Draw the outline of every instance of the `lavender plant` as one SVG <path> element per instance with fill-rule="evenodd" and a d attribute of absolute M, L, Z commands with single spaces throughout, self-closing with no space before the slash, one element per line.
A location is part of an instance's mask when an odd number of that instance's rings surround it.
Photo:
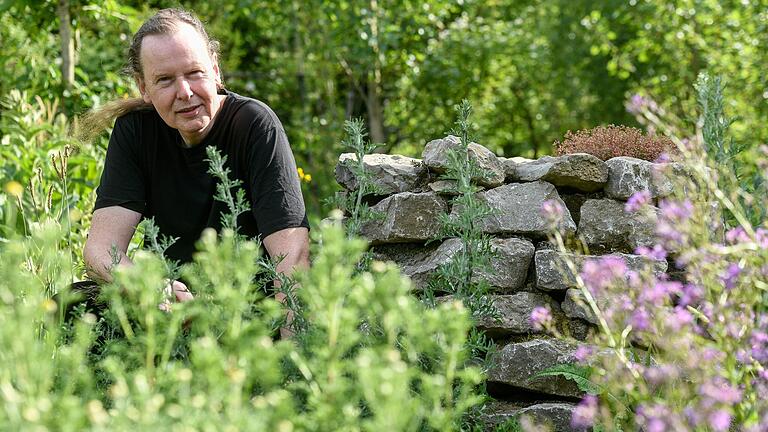
<path fill-rule="evenodd" d="M 732 165 L 716 163 L 721 156 L 736 163 L 732 153 L 722 147 L 727 141 L 719 81 L 702 78 L 698 87 L 703 110 L 702 135 L 686 141 L 673 136 L 690 176 L 680 176 L 673 196 L 662 199 L 654 210 L 647 192 L 640 192 L 628 200 L 627 212 L 658 212 L 655 245 L 640 248 L 635 252 L 654 260 L 667 260 L 683 272 L 681 276 L 657 275 L 650 271 L 630 271 L 622 260 L 610 256 L 585 263 L 580 272 L 571 264 L 571 271 L 579 274 L 576 280 L 588 308 L 598 320 L 599 331 L 590 342 L 598 348 L 582 352 L 579 356 L 594 372 L 590 377 L 601 389 L 598 395 L 587 395 L 577 408 L 573 418 L 573 427 L 607 430 L 760 431 L 768 429 L 768 320 L 767 295 L 768 231 L 763 220 L 752 224 L 754 213 L 740 203 L 742 199 L 756 207 L 767 206 L 765 195 L 753 195 L 735 182 L 718 180 L 732 173 Z M 736 169 L 766 173 L 759 163 L 738 159 Z M 671 129 L 655 111 L 645 116 L 663 128 Z M 562 247 L 556 232 L 553 239 Z"/>

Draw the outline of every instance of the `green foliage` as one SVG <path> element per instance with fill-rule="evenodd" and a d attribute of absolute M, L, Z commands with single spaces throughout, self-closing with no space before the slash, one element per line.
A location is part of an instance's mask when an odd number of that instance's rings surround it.
<path fill-rule="evenodd" d="M 551 376 L 561 376 L 567 379 L 575 382 L 580 390 L 588 394 L 599 395 L 604 392 L 603 387 L 591 381 L 590 378 L 592 371 L 590 367 L 572 363 L 566 363 L 553 366 L 534 375 L 528 381 L 532 381 L 542 377 Z"/>

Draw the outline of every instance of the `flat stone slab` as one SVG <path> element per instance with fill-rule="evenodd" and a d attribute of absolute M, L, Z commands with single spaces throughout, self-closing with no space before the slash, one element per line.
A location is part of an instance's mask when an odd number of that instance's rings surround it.
<path fill-rule="evenodd" d="M 609 256 L 621 258 L 626 264 L 629 270 L 640 271 L 652 265 L 652 271 L 657 274 L 665 273 L 668 265 L 665 260 L 653 260 L 640 255 L 617 253 L 606 255 L 581 255 L 561 252 L 549 249 L 542 249 L 535 252 L 534 261 L 536 276 L 536 288 L 545 291 L 563 291 L 577 287 L 575 276 L 566 264 L 566 260 L 573 262 L 577 272 L 581 272 L 585 261 L 592 259 L 598 259 L 602 257 Z"/>
<path fill-rule="evenodd" d="M 674 192 L 676 178 L 689 176 L 685 166 L 679 163 L 655 163 L 631 157 L 614 157 L 605 162 L 609 170 L 609 179 L 605 186 L 605 192 L 607 197 L 619 200 L 626 200 L 636 192 L 649 191 L 652 198 L 666 197 Z"/>
<path fill-rule="evenodd" d="M 504 168 L 494 153 L 478 143 L 470 143 L 468 146 L 468 152 L 469 158 L 475 161 L 479 168 L 481 174 L 472 178 L 473 182 L 486 187 L 495 187 L 504 183 L 505 175 Z M 427 143 L 422 154 L 423 162 L 431 170 L 438 173 L 444 173 L 448 167 L 448 151 L 451 149 L 458 149 L 461 144 L 460 138 L 452 135 L 449 135 L 444 138 L 433 140 Z"/>
<path fill-rule="evenodd" d="M 578 345 L 570 343 L 557 339 L 535 339 L 526 342 L 510 343 L 497 352 L 493 360 L 493 365 L 488 372 L 488 383 L 497 383 L 523 390 L 543 393 L 549 395 L 576 398 L 582 397 L 584 393 L 580 391 L 575 383 L 559 375 L 533 378 L 537 374 L 558 365 L 577 362 L 574 355 Z M 514 392 L 509 396 L 514 397 Z"/>
<path fill-rule="evenodd" d="M 404 192 L 386 198 L 370 209 L 375 212 L 382 214 L 383 218 L 367 222 L 361 226 L 361 234 L 370 240 L 372 244 L 391 243 L 401 243 L 425 241 L 434 238 L 440 231 L 440 215 L 447 212 L 447 204 L 445 200 L 434 193 L 420 193 Z"/>
<path fill-rule="evenodd" d="M 567 208 L 553 185 L 542 181 L 537 182 L 508 184 L 478 193 L 478 198 L 492 209 L 495 213 L 480 220 L 479 224 L 485 233 L 494 234 L 513 234 L 528 235 L 536 237 L 545 237 L 548 232 L 547 222 L 541 214 L 541 209 L 544 202 L 550 200 L 557 202 L 563 207 L 564 213 L 561 230 L 567 232 L 575 232 L 576 226 Z M 452 210 L 452 215 L 457 214 L 458 209 L 456 205 Z"/>
<path fill-rule="evenodd" d="M 549 306 L 556 320 L 561 317 L 560 308 L 556 301 L 544 294 L 525 292 L 520 292 L 512 295 L 498 295 L 492 296 L 493 303 L 500 316 L 498 320 L 491 317 L 483 317 L 477 322 L 477 327 L 493 337 L 506 336 L 517 334 L 540 334 L 546 331 L 538 330 L 533 327 L 530 321 L 531 314 L 535 308 Z"/>
<path fill-rule="evenodd" d="M 421 178 L 427 174 L 427 170 L 420 160 L 400 155 L 370 154 L 363 157 L 363 164 L 366 172 L 370 173 L 372 181 L 376 189 L 372 195 L 387 195 L 409 191 L 416 188 Z M 350 166 L 357 163 L 357 156 L 353 153 L 342 153 L 339 158 L 335 171 L 335 178 L 339 184 L 348 190 L 356 190 L 358 186 L 358 180 Z"/>
<path fill-rule="evenodd" d="M 490 403 L 485 413 L 481 416 L 481 420 L 485 426 L 485 430 L 492 431 L 497 427 L 509 421 L 518 420 L 523 416 L 527 416 L 533 420 L 536 424 L 542 424 L 548 426 L 552 432 L 582 432 L 582 429 L 575 429 L 571 427 L 571 420 L 577 404 L 569 402 L 549 402 L 545 401 L 530 403 L 495 401 Z"/>
<path fill-rule="evenodd" d="M 625 203 L 609 199 L 592 199 L 584 202 L 581 207 L 578 234 L 590 248 L 595 248 L 600 250 L 623 251 L 633 251 L 639 246 L 652 246 L 655 242 L 655 227 L 658 209 L 649 205 L 651 211 L 628 213 L 624 210 Z"/>
<path fill-rule="evenodd" d="M 527 182 L 540 180 L 548 182 L 558 187 L 566 187 L 586 192 L 594 192 L 603 189 L 608 181 L 609 169 L 605 162 L 592 155 L 584 153 L 576 153 L 556 157 L 546 156 L 530 162 L 516 163 L 515 180 Z"/>

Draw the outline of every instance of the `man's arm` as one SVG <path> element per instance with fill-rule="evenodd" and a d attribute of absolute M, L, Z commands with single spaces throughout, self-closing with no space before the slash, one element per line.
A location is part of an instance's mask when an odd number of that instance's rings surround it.
<path fill-rule="evenodd" d="M 137 226 L 141 219 L 141 213 L 118 206 L 111 206 L 98 209 L 93 213 L 91 227 L 83 251 L 83 255 L 88 275 L 96 281 L 112 282 L 111 271 L 114 263 L 113 256 L 113 249 L 117 254 L 118 265 L 132 265 L 131 261 L 126 255 L 128 246 Z"/>
<path fill-rule="evenodd" d="M 277 272 L 289 276 L 298 268 L 305 269 L 309 267 L 309 242 L 308 229 L 304 227 L 297 227 L 295 228 L 289 228 L 277 231 L 264 238 L 263 243 L 269 254 L 273 259 L 283 257 L 276 267 Z M 280 335 L 282 339 L 290 338 L 293 334 L 289 327 L 293 319 L 293 311 L 288 309 L 286 313 L 286 326 L 280 329 Z M 286 295 L 281 292 L 275 293 L 275 299 L 284 304 L 286 301 Z M 279 288 L 280 281 L 275 280 L 275 287 Z"/>

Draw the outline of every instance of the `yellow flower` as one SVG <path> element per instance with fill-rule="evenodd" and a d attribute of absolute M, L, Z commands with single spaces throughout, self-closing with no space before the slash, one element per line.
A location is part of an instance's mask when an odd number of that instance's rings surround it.
<path fill-rule="evenodd" d="M 308 183 L 311 182 L 312 178 L 313 177 L 309 174 L 307 174 L 304 176 L 304 180 Z"/>
<path fill-rule="evenodd" d="M 11 181 L 5 184 L 4 191 L 10 195 L 14 196 L 18 198 L 22 195 L 24 190 L 23 186 L 19 183 L 15 181 Z"/>
<path fill-rule="evenodd" d="M 304 175 L 304 170 L 300 167 L 297 168 L 297 169 L 300 179 L 303 179 Z"/>

